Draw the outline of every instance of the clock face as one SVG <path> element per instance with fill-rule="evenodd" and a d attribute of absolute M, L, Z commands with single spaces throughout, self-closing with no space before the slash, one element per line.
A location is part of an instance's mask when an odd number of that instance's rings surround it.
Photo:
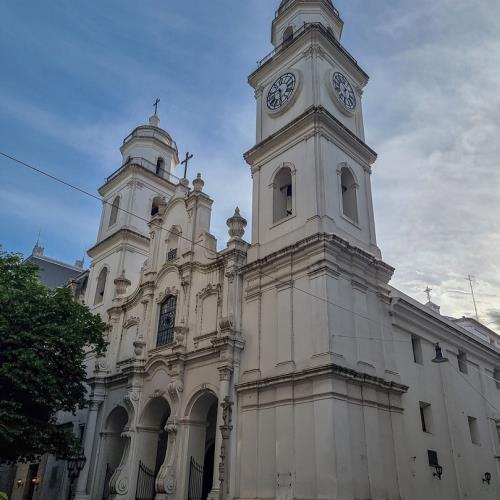
<path fill-rule="evenodd" d="M 271 87 L 268 93 L 267 100 L 267 106 L 271 111 L 275 111 L 279 109 L 291 98 L 296 86 L 296 76 L 291 73 L 285 73 L 276 80 Z"/>
<path fill-rule="evenodd" d="M 339 72 L 335 72 L 333 75 L 333 84 L 335 92 L 336 97 L 345 108 L 349 111 L 353 111 L 356 107 L 357 102 L 355 94 L 353 89 L 351 85 L 347 79 L 343 74 Z"/>

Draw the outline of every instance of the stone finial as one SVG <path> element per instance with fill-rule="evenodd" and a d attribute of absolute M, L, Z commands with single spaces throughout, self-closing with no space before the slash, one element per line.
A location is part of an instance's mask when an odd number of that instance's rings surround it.
<path fill-rule="evenodd" d="M 160 123 L 160 119 L 158 115 L 154 114 L 156 115 L 152 115 L 149 119 L 149 125 L 156 127 L 159 127 Z"/>
<path fill-rule="evenodd" d="M 245 228 L 247 225 L 247 220 L 240 216 L 240 211 L 238 207 L 236 207 L 234 214 L 231 218 L 228 219 L 226 223 L 229 229 L 228 232 L 230 237 L 230 241 L 237 239 L 241 239 L 245 233 Z"/>
<path fill-rule="evenodd" d="M 131 281 L 126 278 L 125 275 L 125 270 L 122 270 L 122 272 L 120 276 L 114 280 L 115 288 L 115 296 L 121 296 L 125 294 L 127 290 L 127 288 L 131 285 Z"/>
<path fill-rule="evenodd" d="M 205 183 L 204 182 L 202 178 L 200 172 L 199 174 L 198 172 L 197 177 L 193 182 L 193 185 L 194 191 L 199 192 L 201 192 L 203 189 Z"/>

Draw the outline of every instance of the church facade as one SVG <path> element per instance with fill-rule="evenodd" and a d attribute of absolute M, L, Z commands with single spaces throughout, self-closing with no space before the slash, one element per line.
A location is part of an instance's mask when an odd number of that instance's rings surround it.
<path fill-rule="evenodd" d="M 87 461 L 75 487 L 77 500 L 174 500 L 239 499 L 417 500 L 498 499 L 500 494 L 500 349 L 428 306 L 423 306 L 389 285 L 394 269 L 384 262 L 376 240 L 371 183 L 376 154 L 365 142 L 362 109 L 363 92 L 369 77 L 341 44 L 343 21 L 330 0 L 282 0 L 272 24 L 273 51 L 248 78 L 256 99 L 256 145 L 245 154 L 254 188 L 250 242 L 245 237 L 247 222 L 237 208 L 227 221 L 229 238 L 221 251 L 210 231 L 212 201 L 199 174 L 192 182 L 175 176 L 179 161 L 176 143 L 162 127 L 156 114 L 127 137 L 122 146 L 123 165 L 102 185 L 103 212 L 96 245 L 89 251 L 92 261 L 84 290 L 73 284 L 78 296 L 109 323 L 107 356 L 89 362 L 90 404 L 82 442 Z"/>

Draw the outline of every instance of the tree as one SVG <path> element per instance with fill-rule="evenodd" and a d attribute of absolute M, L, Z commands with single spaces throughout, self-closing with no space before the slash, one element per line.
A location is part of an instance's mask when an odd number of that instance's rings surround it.
<path fill-rule="evenodd" d="M 87 307 L 75 302 L 68 288 L 52 290 L 39 283 L 38 268 L 32 264 L 23 262 L 19 255 L 3 252 L 0 247 L 0 461 L 31 460 L 44 453 L 51 453 L 65 459 L 76 451 L 77 441 L 73 434 L 57 425 L 56 416 L 59 411 L 73 412 L 78 408 L 85 408 L 87 390 L 85 384 L 86 374 L 84 362 L 88 353 L 103 354 L 106 344 L 103 336 L 105 325 L 98 316 L 93 315 Z"/>

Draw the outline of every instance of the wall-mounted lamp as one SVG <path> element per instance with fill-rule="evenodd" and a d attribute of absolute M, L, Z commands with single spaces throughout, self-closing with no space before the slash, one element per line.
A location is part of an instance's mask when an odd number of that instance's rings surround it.
<path fill-rule="evenodd" d="M 433 450 L 428 450 L 428 457 L 429 467 L 434 468 L 435 472 L 433 473 L 433 477 L 437 477 L 440 481 L 441 480 L 443 472 L 443 467 L 439 464 L 437 452 Z"/>
<path fill-rule="evenodd" d="M 448 359 L 443 356 L 442 351 L 442 350 L 439 343 L 436 343 L 435 346 L 436 357 L 431 361 L 434 363 L 443 363 L 448 362 Z"/>
<path fill-rule="evenodd" d="M 485 482 L 489 485 L 491 481 L 492 476 L 491 473 L 487 472 L 484 475 L 483 479 L 482 477 L 482 482 L 485 483 Z"/>
<path fill-rule="evenodd" d="M 442 479 L 443 469 L 443 467 L 439 465 L 436 465 L 435 467 L 434 465 L 435 471 L 433 474 L 433 477 L 437 477 L 440 481 Z"/>
<path fill-rule="evenodd" d="M 41 480 L 38 476 L 31 479 L 32 484 L 36 487 L 40 484 Z"/>
<path fill-rule="evenodd" d="M 18 479 L 16 482 L 17 488 L 21 488 L 24 484 L 23 480 L 22 479 Z"/>

